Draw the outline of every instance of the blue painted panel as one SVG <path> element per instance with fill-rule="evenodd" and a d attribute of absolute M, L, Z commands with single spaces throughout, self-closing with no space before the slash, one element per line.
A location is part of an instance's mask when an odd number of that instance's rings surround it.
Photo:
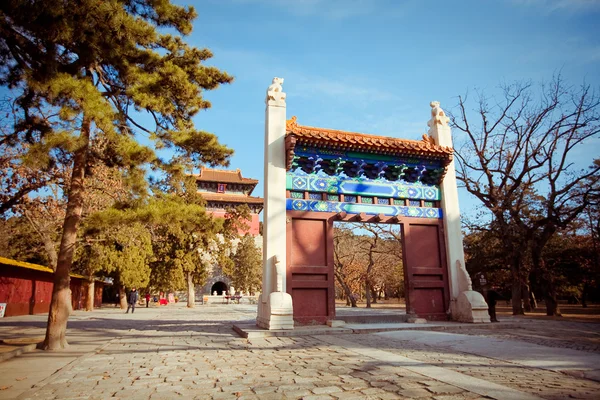
<path fill-rule="evenodd" d="M 297 172 L 287 172 L 286 189 L 294 191 L 300 191 L 323 192 L 333 194 L 340 194 L 401 198 L 436 201 L 441 199 L 441 192 L 438 186 L 419 183 L 408 183 L 400 181 L 392 182 L 386 180 L 356 179 L 341 177 L 334 177 L 314 175 L 302 175 Z"/>
<path fill-rule="evenodd" d="M 368 215 L 375 215 L 382 214 L 386 216 L 398 216 L 439 219 L 442 218 L 442 210 L 438 208 L 409 207 L 403 206 L 392 206 L 335 202 L 313 200 L 289 199 L 286 199 L 286 210 L 303 211 L 328 212 L 336 213 L 344 211 L 350 214 L 355 214 L 364 213 Z"/>

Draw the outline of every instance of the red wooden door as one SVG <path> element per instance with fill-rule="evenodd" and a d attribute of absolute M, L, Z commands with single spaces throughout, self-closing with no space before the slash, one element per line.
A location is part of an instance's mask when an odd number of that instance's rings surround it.
<path fill-rule="evenodd" d="M 444 238 L 441 221 L 413 220 L 405 219 L 403 225 L 403 249 L 404 257 L 407 312 L 431 320 L 444 320 L 448 319 L 446 312 L 449 306 L 449 296 Z"/>
<path fill-rule="evenodd" d="M 333 255 L 333 214 L 317 212 L 310 213 L 287 211 L 288 220 L 286 236 L 287 246 L 287 267 L 286 290 L 292 296 L 294 312 L 294 320 L 301 324 L 323 324 L 335 318 L 335 299 Z"/>

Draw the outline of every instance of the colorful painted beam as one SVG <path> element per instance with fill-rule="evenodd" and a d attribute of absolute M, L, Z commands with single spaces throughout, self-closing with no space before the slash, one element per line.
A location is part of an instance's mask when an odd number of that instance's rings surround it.
<path fill-rule="evenodd" d="M 392 182 L 380 180 L 360 179 L 351 179 L 339 177 L 327 177 L 315 175 L 302 175 L 287 172 L 286 181 L 286 190 L 297 191 L 321 192 L 333 194 L 343 194 L 369 196 L 388 198 L 402 198 L 418 200 L 436 201 L 441 200 L 441 193 L 438 186 L 432 185 L 426 185 L 419 183 L 410 184 L 402 182 Z"/>
<path fill-rule="evenodd" d="M 345 212 L 349 214 L 358 214 L 363 213 L 370 215 L 399 216 L 421 218 L 442 219 L 442 210 L 437 208 L 399 206 L 376 205 L 339 202 L 333 202 L 317 200 L 291 199 L 286 199 L 286 210 L 303 211 L 326 212 L 336 213 Z"/>

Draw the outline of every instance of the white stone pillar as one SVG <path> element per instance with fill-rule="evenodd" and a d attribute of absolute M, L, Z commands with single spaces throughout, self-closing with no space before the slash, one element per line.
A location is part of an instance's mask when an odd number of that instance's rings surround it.
<path fill-rule="evenodd" d="M 269 329 L 293 329 L 293 312 L 291 300 L 291 296 L 285 292 L 286 284 L 286 173 L 285 150 L 286 114 L 286 95 L 282 90 L 283 78 L 274 78 L 267 91 L 265 119 L 264 178 L 263 246 L 263 273 L 262 292 L 259 300 L 257 324 L 261 327 Z M 282 292 L 277 292 L 277 268 L 283 285 Z"/>
<path fill-rule="evenodd" d="M 464 253 L 456 177 L 455 163 L 454 158 L 447 168 L 441 187 L 442 198 L 441 203 L 445 232 L 445 240 L 451 301 L 450 310 L 453 319 L 468 322 L 490 322 L 489 316 L 487 312 L 487 305 L 480 294 L 472 291 L 471 280 L 465 268 Z M 453 148 L 451 130 L 448 124 L 449 119 L 441 108 L 439 102 L 435 101 L 430 104 L 431 108 L 431 118 L 428 122 L 429 134 L 434 140 L 437 145 Z"/>

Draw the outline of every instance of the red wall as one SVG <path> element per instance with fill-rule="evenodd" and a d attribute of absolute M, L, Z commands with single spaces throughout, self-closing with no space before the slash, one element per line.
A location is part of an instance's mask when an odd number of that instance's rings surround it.
<path fill-rule="evenodd" d="M 73 310 L 85 309 L 85 299 L 87 291 L 84 286 L 85 283 L 82 279 L 78 278 L 71 277 L 70 282 L 71 295 L 72 307 Z"/>
<path fill-rule="evenodd" d="M 102 299 L 103 289 L 104 284 L 97 281 L 95 283 L 95 290 L 94 307 L 97 308 L 101 308 L 102 303 Z"/>
<path fill-rule="evenodd" d="M 52 296 L 53 282 L 53 273 L 1 264 L 0 269 L 0 303 L 7 303 L 5 317 L 48 312 Z M 73 310 L 85 309 L 87 290 L 87 280 L 71 276 L 70 285 Z M 101 308 L 103 283 L 95 281 L 95 292 L 94 307 Z"/>
<path fill-rule="evenodd" d="M 53 283 L 53 275 L 45 272 L 11 266 L 3 265 L 0 268 L 0 303 L 7 303 L 5 316 L 23 315 L 48 312 L 52 295 Z"/>
<path fill-rule="evenodd" d="M 249 233 L 253 236 L 259 235 L 259 215 L 254 213 L 250 215 L 253 220 L 244 222 L 251 227 L 246 231 L 239 230 L 238 233 L 243 236 L 245 233 Z M 214 217 L 224 218 L 226 213 L 225 211 L 209 211 Z"/>

